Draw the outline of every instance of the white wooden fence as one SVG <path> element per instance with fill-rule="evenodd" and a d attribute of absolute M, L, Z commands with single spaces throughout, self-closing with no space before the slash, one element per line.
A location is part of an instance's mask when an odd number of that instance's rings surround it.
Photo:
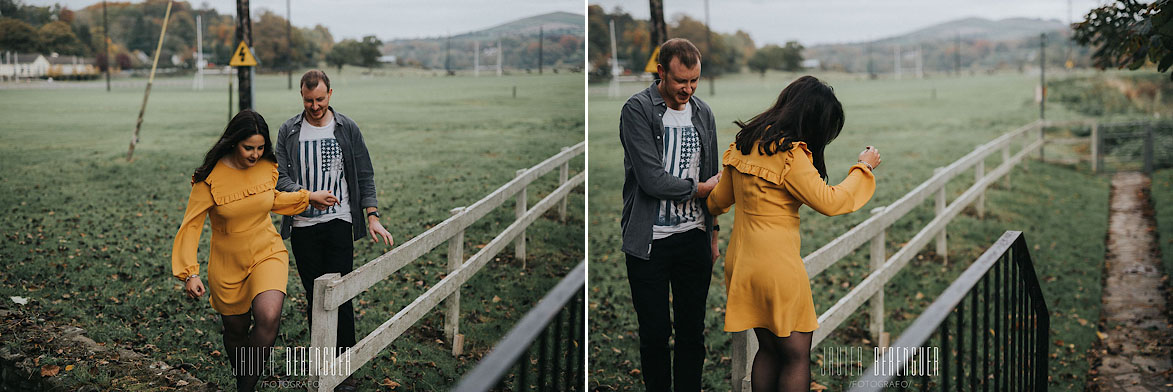
<path fill-rule="evenodd" d="M 1026 156 L 1037 149 L 1042 154 L 1044 122 L 1035 121 L 1005 134 L 983 145 L 945 167 L 936 169 L 933 176 L 888 206 L 873 209 L 871 217 L 807 256 L 803 258 L 808 277 L 812 278 L 864 245 L 870 243 L 871 273 L 836 303 L 818 317 L 819 328 L 813 333 L 812 350 L 866 302 L 870 301 L 869 312 L 870 316 L 869 331 L 877 345 L 886 345 L 884 327 L 884 286 L 921 250 L 935 239 L 937 255 L 947 255 L 946 226 L 967 206 L 974 204 L 979 217 L 984 215 L 984 191 L 999 178 L 1006 178 L 1005 186 L 1009 187 L 1009 172 Z M 936 217 L 930 221 L 905 245 L 888 257 L 885 242 L 886 229 L 930 197 L 934 197 Z M 733 335 L 732 378 L 734 391 L 749 391 L 752 360 L 759 346 L 753 333 L 745 331 Z M 946 202 L 946 183 L 972 169 L 975 183 L 951 203 Z M 984 162 L 988 157 L 1001 151 L 1002 161 L 993 171 L 986 172 Z M 1025 146 L 1016 154 L 1011 155 L 1012 142 L 1019 138 L 1024 139 Z"/>
<path fill-rule="evenodd" d="M 314 300 L 312 305 L 311 345 L 310 368 L 316 376 L 311 376 L 309 390 L 330 391 L 360 367 L 376 357 L 381 351 L 443 301 L 445 306 L 445 332 L 453 346 L 454 354 L 460 352 L 462 337 L 459 333 L 460 287 L 511 242 L 515 242 L 516 256 L 524 262 L 525 229 L 547 211 L 557 205 L 561 219 L 565 222 L 567 197 L 570 191 L 584 183 L 585 171 L 568 179 L 569 161 L 585 152 L 585 142 L 566 148 L 532 168 L 517 171 L 517 177 L 470 206 L 453 209 L 451 217 L 398 247 L 374 259 L 345 276 L 335 273 L 316 278 L 314 285 Z M 354 345 L 346 355 L 338 356 L 333 349 L 336 345 L 336 331 L 339 306 L 445 242 L 449 243 L 448 275 Z M 466 261 L 463 255 L 463 234 L 466 229 L 511 198 L 517 199 L 516 220 L 484 247 Z M 527 188 L 534 180 L 559 167 L 559 187 L 531 208 L 526 208 Z"/>

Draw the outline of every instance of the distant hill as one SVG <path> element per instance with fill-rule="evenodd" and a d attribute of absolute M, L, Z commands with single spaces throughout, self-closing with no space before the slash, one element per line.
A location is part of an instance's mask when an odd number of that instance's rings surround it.
<path fill-rule="evenodd" d="M 537 68 L 539 55 L 539 34 L 542 39 L 540 50 L 543 67 L 581 70 L 585 60 L 585 24 L 583 15 L 565 12 L 554 12 L 523 18 L 481 30 L 445 37 L 414 39 L 398 39 L 385 42 L 381 52 L 385 55 L 395 56 L 398 65 L 438 69 L 450 68 L 454 70 L 471 69 L 474 63 L 474 49 L 479 47 L 481 69 L 495 68 L 497 56 L 497 42 L 501 42 L 503 68 L 511 70 Z"/>
<path fill-rule="evenodd" d="M 856 72 L 868 72 L 869 68 L 875 73 L 884 74 L 892 73 L 895 68 L 895 53 L 901 52 L 902 71 L 907 75 L 914 72 L 918 58 L 916 51 L 920 50 L 920 60 L 926 74 L 950 73 L 956 69 L 959 61 L 961 72 L 988 71 L 998 69 L 1012 69 L 1023 70 L 1037 66 L 1040 33 L 1047 33 L 1048 66 L 1063 66 L 1069 58 L 1078 66 L 1087 66 L 1088 50 L 1069 43 L 1070 29 L 1065 23 L 1052 19 L 1014 18 L 999 20 L 970 17 L 937 24 L 897 36 L 859 43 L 816 45 L 804 50 L 804 58 L 819 60 L 820 68 Z"/>

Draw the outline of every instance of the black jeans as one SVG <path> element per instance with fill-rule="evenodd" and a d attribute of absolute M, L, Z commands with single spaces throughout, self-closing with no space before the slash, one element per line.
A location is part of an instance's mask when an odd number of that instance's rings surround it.
<path fill-rule="evenodd" d="M 353 245 L 351 224 L 338 218 L 330 221 L 306 227 L 294 227 L 291 233 L 291 244 L 297 268 L 309 305 L 306 317 L 312 327 L 313 288 L 315 279 L 327 273 L 338 273 L 344 275 L 353 271 Z M 347 301 L 339 307 L 336 344 L 340 349 L 352 347 L 355 343 L 354 311 L 351 301 Z"/>
<path fill-rule="evenodd" d="M 675 391 L 700 391 L 702 369 L 705 353 L 703 334 L 707 293 L 711 278 L 712 266 L 710 240 L 703 230 L 697 229 L 653 241 L 650 259 L 646 261 L 627 254 L 626 261 L 633 302 L 639 325 L 639 337 L 642 372 L 647 391 L 670 391 L 675 377 Z M 669 339 L 674 324 L 675 330 L 674 366 L 669 357 Z M 672 312 L 676 318 L 673 324 L 669 311 L 669 287 L 672 293 Z"/>

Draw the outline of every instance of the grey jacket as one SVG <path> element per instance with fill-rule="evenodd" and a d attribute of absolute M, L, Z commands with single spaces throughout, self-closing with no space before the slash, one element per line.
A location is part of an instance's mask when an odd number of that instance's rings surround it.
<path fill-rule="evenodd" d="M 378 207 L 373 176 L 373 167 L 365 143 L 358 126 L 354 121 L 328 107 L 334 115 L 335 126 L 334 135 L 338 142 L 343 154 L 344 175 L 346 179 L 352 221 L 353 239 L 357 240 L 367 235 L 366 207 Z M 304 188 L 299 184 L 303 166 L 298 153 L 300 132 L 304 111 L 284 122 L 279 130 L 274 153 L 278 163 L 279 177 L 276 187 L 278 191 L 293 192 Z M 281 227 L 282 238 L 289 238 L 292 228 L 293 216 L 284 216 Z"/>
<path fill-rule="evenodd" d="M 667 108 L 655 81 L 651 86 L 629 98 L 622 110 L 620 121 L 620 138 L 624 151 L 624 183 L 622 191 L 623 207 L 621 223 L 622 229 L 622 252 L 643 259 L 650 258 L 653 232 L 652 227 L 658 214 L 661 200 L 686 201 L 696 193 L 698 184 L 691 179 L 684 179 L 671 175 L 663 169 L 662 159 L 663 143 L 663 128 L 662 117 Z M 693 125 L 697 129 L 701 144 L 700 179 L 705 180 L 718 173 L 720 165 L 716 142 L 715 119 L 709 106 L 695 96 L 690 98 Z M 705 201 L 701 199 L 706 231 L 711 237 L 713 218 L 704 206 Z"/>

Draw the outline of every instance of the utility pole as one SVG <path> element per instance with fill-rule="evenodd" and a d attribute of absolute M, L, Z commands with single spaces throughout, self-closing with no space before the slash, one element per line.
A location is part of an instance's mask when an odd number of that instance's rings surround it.
<path fill-rule="evenodd" d="M 961 64 L 960 55 L 961 33 L 959 31 L 956 36 L 955 45 L 955 72 L 957 76 L 961 76 L 960 69 Z"/>
<path fill-rule="evenodd" d="M 900 48 L 898 45 L 894 47 L 894 77 L 897 81 L 901 79 L 901 55 Z"/>
<path fill-rule="evenodd" d="M 252 49 L 251 20 L 249 13 L 249 0 L 237 0 L 237 13 L 236 40 L 245 44 L 250 50 Z M 249 67 L 248 71 L 242 69 L 238 69 L 238 92 L 239 110 L 251 109 L 254 107 L 253 98 L 252 74 L 255 67 Z"/>
<path fill-rule="evenodd" d="M 1042 33 L 1040 36 L 1040 80 L 1039 84 L 1040 92 L 1039 108 L 1040 112 L 1039 120 L 1045 120 L 1045 104 L 1046 96 L 1045 73 L 1045 50 L 1046 34 Z"/>
<path fill-rule="evenodd" d="M 867 71 L 870 79 L 876 79 L 876 75 L 874 67 L 874 63 L 872 54 L 872 41 L 869 41 L 866 48 L 867 52 L 868 59 L 867 66 Z"/>
<path fill-rule="evenodd" d="M 611 80 L 609 88 L 609 97 L 617 97 L 619 93 L 619 86 L 618 77 L 620 74 L 617 57 L 616 42 L 616 38 L 614 19 L 609 20 L 610 30 L 611 52 L 610 65 L 611 63 Z"/>
<path fill-rule="evenodd" d="M 707 52 L 706 57 L 709 57 L 710 61 L 710 69 L 708 73 L 710 92 L 711 97 L 715 95 L 715 79 L 711 60 L 713 51 L 712 44 L 712 30 L 710 26 L 709 11 L 709 0 L 705 0 L 705 15 L 706 37 L 706 42 Z"/>
<path fill-rule="evenodd" d="M 479 39 L 474 41 L 474 77 L 479 77 L 479 56 L 480 52 L 479 45 Z"/>
<path fill-rule="evenodd" d="M 445 65 L 446 73 L 450 76 L 454 74 L 451 68 L 450 63 L 450 45 L 451 37 L 449 32 L 446 39 L 446 52 Z"/>
<path fill-rule="evenodd" d="M 110 44 L 110 40 L 108 32 L 107 2 L 103 0 L 103 29 L 105 48 L 104 50 L 106 59 L 106 68 L 105 72 L 106 80 L 106 90 L 111 92 L 110 79 L 110 70 L 112 65 L 112 61 L 109 48 Z"/>
<path fill-rule="evenodd" d="M 498 36 L 497 45 L 497 63 L 496 72 L 498 77 L 501 77 L 503 73 L 502 67 L 503 49 L 500 38 Z"/>
<path fill-rule="evenodd" d="M 288 47 L 286 64 L 287 72 L 287 79 L 288 89 L 292 91 L 292 75 L 293 43 L 291 37 L 291 9 L 290 0 L 287 0 L 287 39 Z"/>
<path fill-rule="evenodd" d="M 197 33 L 197 47 L 196 64 L 197 72 L 193 82 L 193 90 L 202 90 L 204 86 L 203 73 L 202 38 L 202 15 L 197 13 L 196 15 Z"/>
<path fill-rule="evenodd" d="M 651 42 L 652 48 L 657 48 L 667 40 L 667 34 L 666 25 L 664 21 L 662 0 L 649 0 L 650 8 L 650 14 Z M 653 71 L 653 78 L 659 80 L 659 74 Z M 657 53 L 659 49 L 653 49 L 653 53 Z"/>
<path fill-rule="evenodd" d="M 544 35 L 544 26 L 539 26 L 539 57 L 538 61 L 539 75 L 543 74 L 543 57 Z"/>

